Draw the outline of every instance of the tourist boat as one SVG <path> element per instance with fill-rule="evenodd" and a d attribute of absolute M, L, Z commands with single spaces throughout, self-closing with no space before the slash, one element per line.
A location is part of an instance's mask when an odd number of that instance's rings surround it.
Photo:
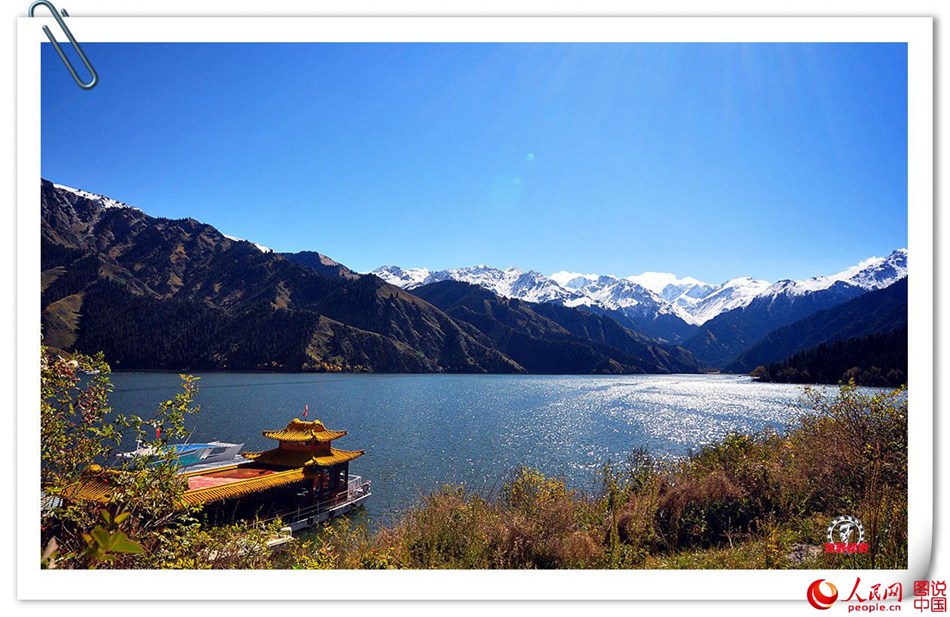
<path fill-rule="evenodd" d="M 241 453 L 238 461 L 207 465 L 207 458 L 182 468 L 181 473 L 187 481 L 187 488 L 181 498 L 181 507 L 202 506 L 208 520 L 226 522 L 235 518 L 281 519 L 286 533 L 296 532 L 345 513 L 365 503 L 371 495 L 371 482 L 349 472 L 349 463 L 364 454 L 363 450 L 342 450 L 332 447 L 332 442 L 347 435 L 347 431 L 328 430 L 319 420 L 309 421 L 294 419 L 283 429 L 263 431 L 263 436 L 278 441 L 277 447 L 265 451 Z M 115 485 L 115 474 L 134 473 L 126 470 L 94 468 L 69 498 L 107 502 Z M 212 445 L 220 442 L 184 445 Z"/>
<path fill-rule="evenodd" d="M 132 451 L 120 453 L 118 457 L 120 462 L 145 461 L 149 464 L 157 464 L 163 460 L 166 453 L 170 452 L 179 468 L 179 473 L 193 472 L 199 469 L 206 469 L 245 461 L 239 454 L 244 445 L 243 443 L 212 442 L 196 443 L 172 444 L 158 447 L 150 446 L 141 446 Z"/>

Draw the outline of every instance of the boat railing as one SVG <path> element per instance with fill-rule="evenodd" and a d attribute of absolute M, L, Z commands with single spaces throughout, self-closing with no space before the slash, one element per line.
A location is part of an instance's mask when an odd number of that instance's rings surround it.
<path fill-rule="evenodd" d="M 362 497 L 369 493 L 371 489 L 371 481 L 365 480 L 359 476 L 349 475 L 347 486 L 347 490 L 340 493 L 334 497 L 308 506 L 298 508 L 294 510 L 285 512 L 279 515 L 266 520 L 270 521 L 281 519 L 290 524 L 313 518 L 326 511 Z"/>
<path fill-rule="evenodd" d="M 368 492 L 371 486 L 371 482 L 367 480 L 365 482 L 361 476 L 353 475 L 348 475 L 347 492 L 347 496 L 351 498 L 355 498 L 362 495 L 364 492 Z"/>

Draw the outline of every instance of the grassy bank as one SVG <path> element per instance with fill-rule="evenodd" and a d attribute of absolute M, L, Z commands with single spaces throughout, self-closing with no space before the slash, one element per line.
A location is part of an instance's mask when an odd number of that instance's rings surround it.
<path fill-rule="evenodd" d="M 547 477 L 534 470 L 521 469 L 497 496 L 489 499 L 457 486 L 447 486 L 423 499 L 396 524 L 372 534 L 344 519 L 328 526 L 313 540 L 300 543 L 274 560 L 273 567 L 350 568 L 905 568 L 907 559 L 907 409 L 904 389 L 869 395 L 848 384 L 829 399 L 808 390 L 813 410 L 786 434 L 733 435 L 674 464 L 660 464 L 638 451 L 621 465 L 604 467 L 603 490 L 595 496 L 569 490 L 563 479 Z M 870 552 L 859 555 L 827 555 L 823 551 L 827 526 L 835 516 L 851 514 L 862 520 Z"/>

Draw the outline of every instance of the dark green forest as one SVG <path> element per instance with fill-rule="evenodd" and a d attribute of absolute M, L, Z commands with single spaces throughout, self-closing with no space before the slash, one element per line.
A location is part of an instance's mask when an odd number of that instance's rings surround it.
<path fill-rule="evenodd" d="M 908 338 L 906 325 L 893 330 L 831 343 L 825 343 L 795 354 L 781 362 L 758 367 L 751 373 L 758 381 L 785 383 L 819 383 L 834 384 L 853 380 L 857 385 L 879 387 L 898 387 L 907 383 Z"/>

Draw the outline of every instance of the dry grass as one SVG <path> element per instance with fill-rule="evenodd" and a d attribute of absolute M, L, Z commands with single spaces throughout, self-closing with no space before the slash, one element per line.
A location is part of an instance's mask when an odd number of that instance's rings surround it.
<path fill-rule="evenodd" d="M 84 295 L 84 291 L 62 298 L 48 305 L 43 313 L 44 329 L 44 341 L 49 346 L 61 349 L 69 348 L 76 342 L 79 321 Z"/>
<path fill-rule="evenodd" d="M 835 397 L 826 399 L 810 392 L 815 412 L 786 434 L 732 435 L 672 466 L 657 465 L 640 451 L 622 468 L 605 467 L 602 494 L 591 496 L 569 490 L 563 479 L 547 477 L 535 470 L 521 469 L 493 500 L 472 494 L 459 486 L 444 487 L 410 510 L 397 524 L 372 535 L 341 522 L 322 533 L 319 542 L 297 548 L 290 561 L 298 567 L 487 568 L 906 568 L 907 559 L 907 421 L 906 390 L 866 396 L 852 386 L 843 386 Z M 830 519 L 843 514 L 857 515 L 863 522 L 870 553 L 851 556 L 826 555 L 821 551 Z"/>

